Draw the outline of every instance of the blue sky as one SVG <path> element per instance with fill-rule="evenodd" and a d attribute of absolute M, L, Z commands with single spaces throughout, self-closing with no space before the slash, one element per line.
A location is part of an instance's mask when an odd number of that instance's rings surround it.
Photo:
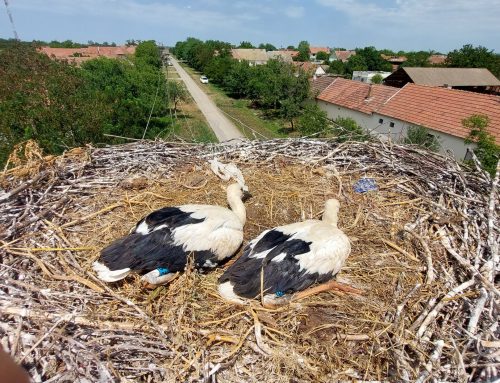
<path fill-rule="evenodd" d="M 396 50 L 434 50 L 444 52 L 461 47 L 465 44 L 483 45 L 500 53 L 500 0 L 247 0 L 184 0 L 180 1 L 160 0 L 8 0 L 20 39 L 62 40 L 69 39 L 80 42 L 95 41 L 111 41 L 122 43 L 128 39 L 154 39 L 169 45 L 190 36 L 206 39 L 218 39 L 237 44 L 244 39 L 254 43 L 269 42 L 277 46 L 297 45 L 300 40 L 308 40 L 311 45 L 352 48 L 373 45 L 380 49 L 385 48 Z M 2 1 L 0 2 L 0 37 L 6 38 L 14 36 Z"/>

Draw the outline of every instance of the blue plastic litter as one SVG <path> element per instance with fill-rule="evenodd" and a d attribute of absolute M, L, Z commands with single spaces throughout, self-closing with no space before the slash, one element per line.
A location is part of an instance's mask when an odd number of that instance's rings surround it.
<path fill-rule="evenodd" d="M 360 178 L 354 185 L 354 191 L 358 193 L 364 193 L 370 191 L 374 191 L 378 190 L 375 179 L 371 178 Z"/>
<path fill-rule="evenodd" d="M 168 268 L 158 268 L 157 271 L 159 272 L 159 276 L 163 276 L 171 272 L 169 270 Z"/>

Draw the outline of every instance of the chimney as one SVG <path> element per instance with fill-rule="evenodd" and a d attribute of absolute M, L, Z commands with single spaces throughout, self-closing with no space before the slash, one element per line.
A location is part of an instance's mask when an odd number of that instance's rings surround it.
<path fill-rule="evenodd" d="M 369 84 L 369 88 L 367 96 L 366 95 L 365 100 L 367 100 L 371 98 L 372 96 L 373 87 L 371 83 Z"/>

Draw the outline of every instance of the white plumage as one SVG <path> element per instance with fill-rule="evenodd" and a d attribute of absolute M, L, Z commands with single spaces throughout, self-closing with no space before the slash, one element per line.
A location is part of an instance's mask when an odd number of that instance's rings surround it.
<path fill-rule="evenodd" d="M 323 283 L 334 277 L 341 269 L 351 250 L 349 238 L 337 227 L 339 203 L 336 199 L 329 199 L 325 205 L 325 210 L 322 220 L 309 220 L 278 227 L 265 231 L 247 245 L 242 256 L 235 263 L 229 267 L 219 280 L 219 292 L 225 299 L 237 303 L 245 303 L 245 298 L 249 299 L 259 297 L 263 286 L 264 303 L 278 304 L 287 302 L 290 296 L 295 292 L 306 289 L 316 282 Z"/>
<path fill-rule="evenodd" d="M 154 285 L 168 282 L 175 276 L 176 272 L 184 270 L 189 255 L 193 254 L 196 267 L 200 269 L 208 269 L 216 267 L 220 262 L 234 254 L 241 245 L 243 238 L 243 229 L 246 219 L 246 211 L 242 200 L 249 195 L 239 184 L 232 184 L 227 189 L 227 199 L 231 210 L 220 206 L 194 204 L 163 208 L 153 212 L 138 222 L 133 230 L 126 236 L 117 240 L 102 250 L 99 260 L 94 262 L 93 266 L 100 279 L 110 283 L 124 278 L 131 272 L 136 272 L 144 275 L 143 280 Z"/>

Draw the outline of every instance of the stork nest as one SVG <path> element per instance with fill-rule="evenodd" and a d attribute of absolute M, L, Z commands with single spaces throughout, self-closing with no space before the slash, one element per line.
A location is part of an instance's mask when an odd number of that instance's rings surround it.
<path fill-rule="evenodd" d="M 104 148 L 77 148 L 57 157 L 44 157 L 33 143 L 16 149 L 0 178 L 0 338 L 2 346 L 24 366 L 35 382 L 250 382 L 419 381 L 492 381 L 499 374 L 498 283 L 498 176 L 493 180 L 478 168 L 469 169 L 451 159 L 410 146 L 292 139 L 241 143 L 237 145 L 197 145 L 146 141 Z M 206 161 L 216 157 L 223 162 L 233 162 L 240 168 L 254 197 L 247 202 L 248 219 L 245 228 L 245 243 L 267 228 L 320 216 L 326 199 L 334 197 L 341 201 L 339 225 L 352 240 L 352 252 L 337 279 L 363 291 L 360 296 L 332 291 L 320 293 L 275 310 L 264 309 L 258 302 L 242 307 L 225 302 L 217 295 L 217 280 L 226 266 L 204 275 L 189 268 L 169 285 L 146 291 L 135 275 L 112 285 L 97 280 L 90 266 L 104 246 L 127 232 L 137 220 L 158 207 L 188 203 L 225 204 L 225 183 L 211 172 Z M 353 191 L 355 182 L 364 177 L 374 178 L 378 189 L 364 194 Z"/>

